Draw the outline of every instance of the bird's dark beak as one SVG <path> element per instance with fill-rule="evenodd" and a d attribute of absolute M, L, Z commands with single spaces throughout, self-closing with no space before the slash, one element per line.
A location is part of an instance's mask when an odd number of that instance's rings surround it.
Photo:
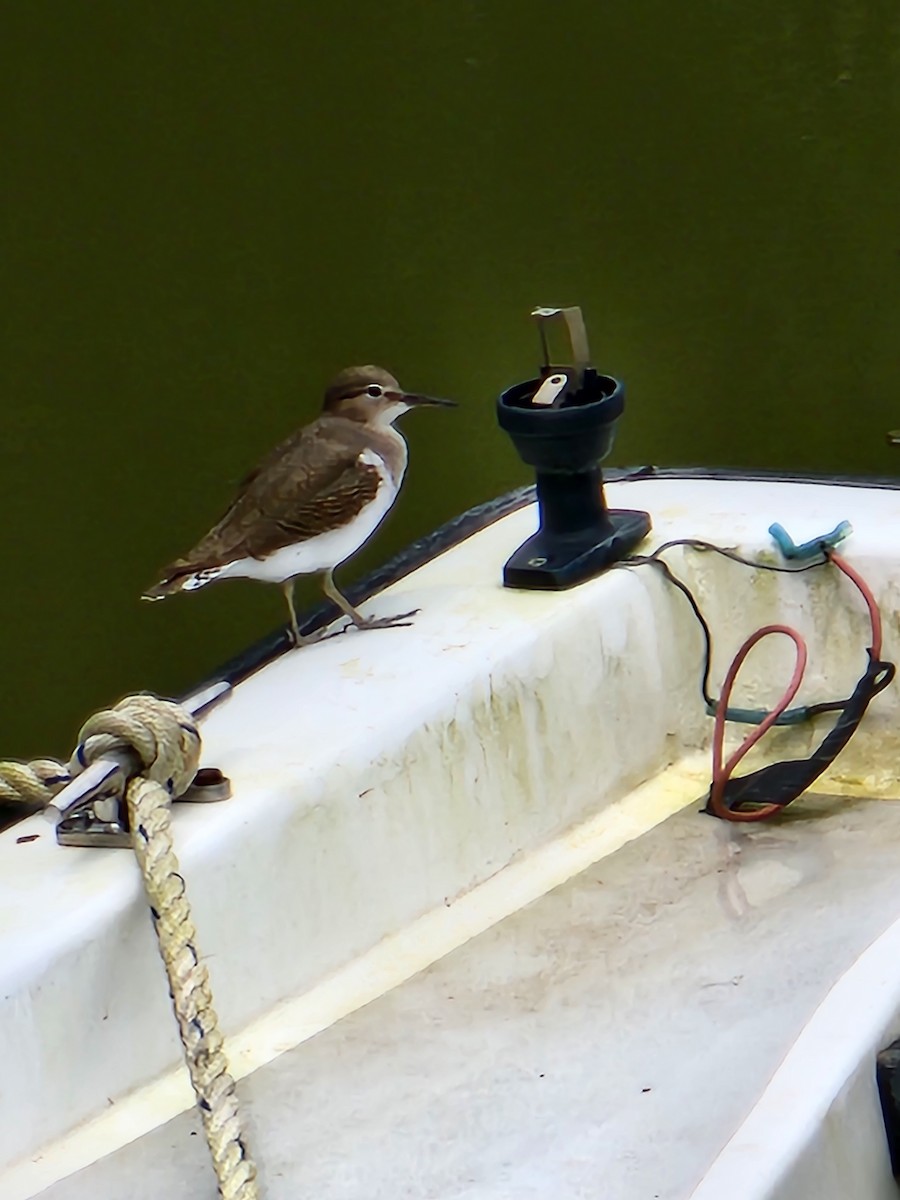
<path fill-rule="evenodd" d="M 423 406 L 458 407 L 457 402 L 447 399 L 412 393 L 403 393 L 402 399 L 411 407 Z"/>

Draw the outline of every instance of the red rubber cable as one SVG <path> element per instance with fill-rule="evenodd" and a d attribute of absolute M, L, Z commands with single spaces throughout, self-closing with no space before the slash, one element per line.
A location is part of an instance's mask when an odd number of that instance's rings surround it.
<path fill-rule="evenodd" d="M 860 592 L 867 606 L 870 618 L 872 631 L 871 652 L 874 659 L 880 659 L 882 651 L 882 625 L 880 611 L 873 593 L 863 578 L 843 557 L 832 551 L 828 555 L 829 560 L 848 578 L 853 582 Z"/>
<path fill-rule="evenodd" d="M 723 802 L 724 787 L 738 764 L 788 707 L 799 689 L 806 666 L 808 654 L 805 641 L 797 631 L 785 625 L 769 625 L 758 630 L 744 642 L 728 669 L 716 709 L 712 749 L 713 757 L 710 805 L 717 816 L 735 822 L 749 822 L 763 820 L 780 811 L 781 805 L 771 804 L 748 811 L 732 810 Z M 776 706 L 766 717 L 744 740 L 723 766 L 722 761 L 726 716 L 731 691 L 738 673 L 751 649 L 765 637 L 776 633 L 783 634 L 792 640 L 796 649 L 795 665 L 790 683 Z"/>
<path fill-rule="evenodd" d="M 732 810 L 724 801 L 724 789 L 736 767 L 788 707 L 799 689 L 806 667 L 808 654 L 805 641 L 798 631 L 785 625 L 773 624 L 759 629 L 744 642 L 730 666 L 723 683 L 720 699 L 716 708 L 712 748 L 712 784 L 710 794 L 710 806 L 715 814 L 725 820 L 744 823 L 764 820 L 783 810 L 781 805 L 769 804 L 750 810 Z M 793 641 L 796 651 L 794 671 L 787 688 L 776 706 L 746 738 L 723 765 L 724 734 L 730 697 L 737 675 L 752 648 L 765 637 L 777 633 L 787 636 Z M 880 613 L 873 593 L 859 573 L 840 556 L 830 550 L 826 556 L 859 590 L 867 606 L 872 629 L 871 656 L 880 659 L 882 645 L 882 629 Z"/>

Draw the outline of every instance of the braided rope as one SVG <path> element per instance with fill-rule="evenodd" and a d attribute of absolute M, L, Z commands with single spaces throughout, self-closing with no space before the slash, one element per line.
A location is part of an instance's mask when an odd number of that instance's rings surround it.
<path fill-rule="evenodd" d="M 132 747 L 140 758 L 143 776 L 163 785 L 170 797 L 181 795 L 189 786 L 196 772 L 200 747 L 200 736 L 192 717 L 176 703 L 144 694 L 128 696 L 111 709 L 102 710 L 88 719 L 79 732 L 78 745 L 70 766 L 74 773 L 125 744 Z"/>
<path fill-rule="evenodd" d="M 176 704 L 150 695 L 140 694 L 125 698 L 112 708 L 103 710 L 90 717 L 79 732 L 77 749 L 67 765 L 50 758 L 24 763 L 13 761 L 0 761 L 0 802 L 28 807 L 47 807 L 61 790 L 88 765 L 124 744 L 132 747 L 138 755 L 145 775 L 163 784 L 171 797 L 183 794 L 193 778 L 199 746 L 199 733 L 190 716 Z"/>
<path fill-rule="evenodd" d="M 187 1064 L 203 1123 L 222 1200 L 257 1200 L 256 1168 L 247 1150 L 234 1083 L 229 1074 L 205 965 L 201 962 L 182 878 L 172 844 L 169 799 L 166 790 L 158 783 L 140 776 L 129 783 L 126 794 L 136 856 L 142 871 L 146 893 L 167 975 Z"/>
<path fill-rule="evenodd" d="M 0 803 L 31 808 L 45 808 L 52 802 L 55 796 L 72 779 L 67 766 L 52 759 L 38 759 L 28 763 L 13 761 L 0 761 Z"/>
<path fill-rule="evenodd" d="M 192 717 L 176 703 L 138 694 L 92 716 L 81 728 L 75 753 L 67 766 L 46 758 L 27 764 L 0 761 L 0 801 L 45 808 L 71 779 L 97 759 L 130 745 L 140 758 L 142 774 L 129 781 L 125 794 L 133 843 L 168 980 L 188 1071 L 194 1088 L 222 1200 L 258 1200 L 256 1169 L 246 1147 L 234 1082 L 229 1073 L 207 973 L 197 949 L 195 930 L 171 837 L 170 800 L 186 792 L 197 771 L 201 738 Z"/>

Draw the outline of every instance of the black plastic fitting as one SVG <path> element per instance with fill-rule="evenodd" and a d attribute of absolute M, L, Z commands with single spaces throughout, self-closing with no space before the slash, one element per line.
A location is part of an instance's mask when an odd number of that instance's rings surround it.
<path fill-rule="evenodd" d="M 522 460 L 535 469 L 540 522 L 538 532 L 521 546 L 504 566 L 504 585 L 524 589 L 565 589 L 588 580 L 627 556 L 651 529 L 649 513 L 632 510 L 608 510 L 605 499 L 600 463 L 611 451 L 617 422 L 624 410 L 624 385 L 610 376 L 598 374 L 593 368 L 546 367 L 542 376 L 516 385 L 502 393 L 497 402 L 498 424 L 509 434 Z M 536 405 L 533 398 L 550 376 L 565 376 L 565 387 L 551 405 Z"/>

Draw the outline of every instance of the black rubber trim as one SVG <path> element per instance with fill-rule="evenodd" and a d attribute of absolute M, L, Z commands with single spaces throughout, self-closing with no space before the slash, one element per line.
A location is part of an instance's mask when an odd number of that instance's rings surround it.
<path fill-rule="evenodd" d="M 603 470 L 604 479 L 610 481 L 624 481 L 643 478 L 716 480 L 723 481 L 789 483 L 794 484 L 839 486 L 888 490 L 900 490 L 900 476 L 837 475 L 830 473 L 800 472 L 796 473 L 752 468 L 703 467 L 668 467 L 646 466 L 639 467 Z"/>
<path fill-rule="evenodd" d="M 900 1039 L 879 1052 L 876 1057 L 876 1080 L 882 1112 L 892 1173 L 900 1183 Z"/>
<path fill-rule="evenodd" d="M 414 542 L 383 565 L 347 587 L 346 594 L 351 603 L 357 605 L 488 526 L 534 501 L 535 490 L 532 484 L 476 506 Z M 604 481 L 621 482 L 645 479 L 706 480 L 745 482 L 783 482 L 808 485 L 822 485 L 900 490 L 900 478 L 886 477 L 846 476 L 808 473 L 787 474 L 777 471 L 707 467 L 659 467 L 649 466 L 604 469 Z M 190 695 L 209 684 L 221 680 L 237 685 L 291 647 L 286 624 L 227 662 L 185 695 Z M 338 608 L 327 600 L 299 616 L 300 631 L 308 635 L 339 617 Z"/>

